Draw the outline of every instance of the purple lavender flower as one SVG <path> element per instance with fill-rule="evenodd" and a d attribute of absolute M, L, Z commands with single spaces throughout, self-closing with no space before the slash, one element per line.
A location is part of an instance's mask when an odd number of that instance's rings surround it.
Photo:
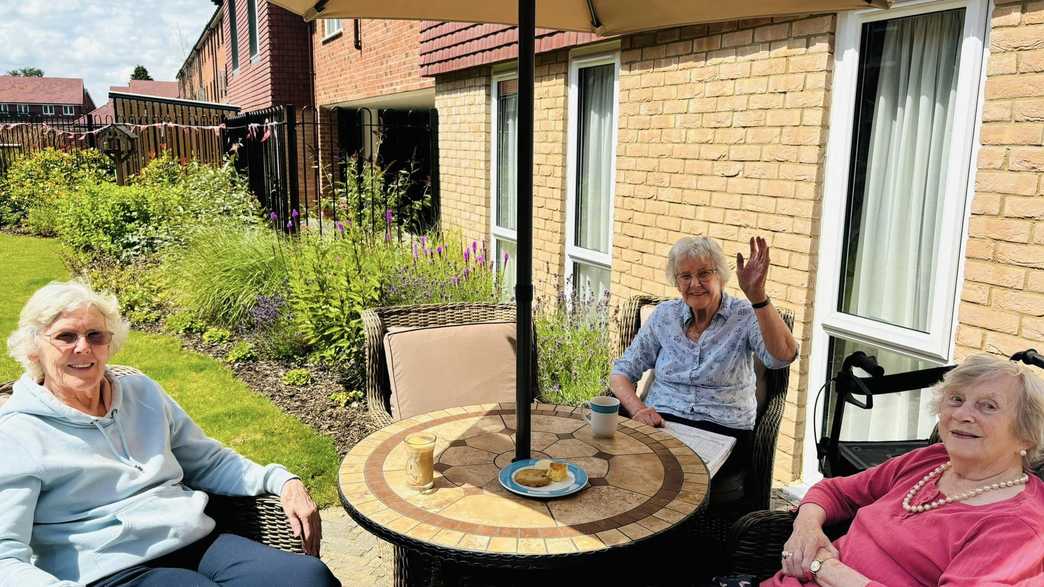
<path fill-rule="evenodd" d="M 465 268 L 463 275 L 466 280 L 470 274 L 470 268 Z"/>
<path fill-rule="evenodd" d="M 450 281 L 452 285 L 457 286 L 459 283 L 459 278 L 456 276 L 452 276 Z"/>
<path fill-rule="evenodd" d="M 278 216 L 277 212 L 273 211 L 270 214 L 270 220 L 274 222 L 278 220 Z"/>
<path fill-rule="evenodd" d="M 285 300 L 279 295 L 268 296 L 264 295 L 258 295 L 253 306 L 250 311 L 250 319 L 255 328 L 265 328 L 272 325 L 279 318 L 280 310 L 285 304 Z"/>
<path fill-rule="evenodd" d="M 391 209 L 386 209 L 385 216 L 385 220 L 387 224 L 391 224 L 393 220 L 393 213 Z"/>
<path fill-rule="evenodd" d="M 464 250 L 463 258 L 466 265 L 469 262 L 470 258 L 470 253 L 471 255 L 470 249 L 466 248 Z"/>
<path fill-rule="evenodd" d="M 287 230 L 293 230 L 294 226 L 294 224 L 292 220 L 290 221 L 288 221 L 286 225 Z"/>
<path fill-rule="evenodd" d="M 441 245 L 439 245 L 436 250 L 437 253 L 440 257 L 443 253 L 443 246 Z"/>
<path fill-rule="evenodd" d="M 503 264 L 506 266 L 508 262 L 510 256 L 508 252 L 505 252 L 503 256 Z"/>
<path fill-rule="evenodd" d="M 293 209 L 291 213 L 291 216 L 295 221 L 298 217 L 299 219 L 299 213 L 297 209 Z"/>
<path fill-rule="evenodd" d="M 415 241 L 412 245 L 412 256 L 415 261 L 418 257 L 418 246 L 416 242 Z"/>
<path fill-rule="evenodd" d="M 477 258 L 476 260 L 478 265 L 484 265 L 485 261 L 485 256 L 480 254 Z"/>
<path fill-rule="evenodd" d="M 477 241 L 473 240 L 471 247 L 473 253 L 477 253 L 477 249 L 478 245 Z"/>
<path fill-rule="evenodd" d="M 420 242 L 422 250 L 427 250 L 427 239 L 425 235 L 420 236 Z"/>
<path fill-rule="evenodd" d="M 335 223 L 335 227 L 340 234 L 343 235 L 345 231 L 345 224 L 340 221 L 336 221 Z"/>

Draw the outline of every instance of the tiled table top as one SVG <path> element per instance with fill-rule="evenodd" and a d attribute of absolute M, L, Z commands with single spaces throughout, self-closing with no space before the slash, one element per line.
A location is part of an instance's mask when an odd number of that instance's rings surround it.
<path fill-rule="evenodd" d="M 577 408 L 534 403 L 532 411 L 532 457 L 563 458 L 584 467 L 590 478 L 590 487 L 570 496 L 548 500 L 531 499 L 507 492 L 498 482 L 498 471 L 514 459 L 515 404 L 492 404 L 443 410 L 400 421 L 364 439 L 349 452 L 340 467 L 339 486 L 344 506 L 361 523 L 368 522 L 393 535 L 447 548 L 478 553 L 528 555 L 580 553 L 626 545 L 674 527 L 694 513 L 705 500 L 709 479 L 704 463 L 689 448 L 666 433 L 621 417 L 616 435 L 611 439 L 596 439 Z M 401 442 L 407 435 L 422 431 L 436 432 L 438 439 L 435 451 L 435 483 L 433 492 L 421 493 L 405 485 L 405 452 Z"/>

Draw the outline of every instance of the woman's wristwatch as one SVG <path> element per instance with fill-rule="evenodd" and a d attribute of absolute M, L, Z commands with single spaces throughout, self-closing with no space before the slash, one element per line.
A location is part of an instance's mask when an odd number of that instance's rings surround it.
<path fill-rule="evenodd" d="M 817 559 L 811 562 L 809 566 L 809 571 L 814 580 L 822 568 L 824 561 Z"/>

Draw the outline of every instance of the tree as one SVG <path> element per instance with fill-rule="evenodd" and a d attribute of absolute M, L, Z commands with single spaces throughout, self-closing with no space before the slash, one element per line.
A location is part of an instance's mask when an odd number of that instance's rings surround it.
<path fill-rule="evenodd" d="M 24 67 L 22 68 L 8 71 L 7 74 L 11 76 L 24 77 L 43 77 L 44 73 L 41 69 L 34 67 Z"/>
<path fill-rule="evenodd" d="M 149 74 L 146 68 L 141 65 L 137 65 L 134 70 L 131 76 L 130 80 L 151 80 L 153 79 Z"/>

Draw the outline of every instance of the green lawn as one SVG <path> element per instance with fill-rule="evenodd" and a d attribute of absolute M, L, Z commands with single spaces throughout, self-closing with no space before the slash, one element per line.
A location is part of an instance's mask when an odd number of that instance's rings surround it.
<path fill-rule="evenodd" d="M 260 463 L 279 462 L 303 479 L 321 508 L 337 502 L 335 485 L 338 459 L 333 442 L 310 429 L 295 418 L 285 414 L 266 399 L 254 393 L 220 362 L 200 354 L 182 349 L 177 338 L 133 331 L 127 345 L 111 362 L 137 367 L 160 383 L 209 435 L 225 443 L 244 455 Z M 0 297 L 0 330 L 5 338 L 17 326 L 18 314 L 23 304 L 36 289 L 55 279 L 67 279 L 68 275 L 61 261 L 57 241 L 0 234 L 0 257 L 6 260 L 6 289 Z M 14 379 L 21 373 L 20 367 L 5 354 L 0 360 L 0 380 Z"/>

